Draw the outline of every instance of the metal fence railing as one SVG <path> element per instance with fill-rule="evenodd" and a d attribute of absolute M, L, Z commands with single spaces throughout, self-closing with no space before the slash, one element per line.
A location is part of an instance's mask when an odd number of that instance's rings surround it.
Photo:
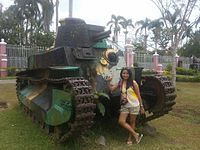
<path fill-rule="evenodd" d="M 28 64 L 27 60 L 29 56 L 35 54 L 40 53 L 45 51 L 45 48 L 44 47 L 40 47 L 26 46 L 13 45 L 7 44 L 9 45 L 6 45 L 7 58 L 8 62 L 8 67 L 13 67 L 23 69 L 27 68 L 27 62 Z"/>
<path fill-rule="evenodd" d="M 13 45 L 7 44 L 6 46 L 8 65 L 8 67 L 12 67 L 16 68 L 23 69 L 27 68 L 28 61 L 27 60 L 30 55 L 41 53 L 45 52 L 46 48 L 42 47 L 22 46 L 17 45 Z M 152 54 L 148 54 L 137 52 L 134 56 L 134 62 L 140 67 L 142 67 L 146 69 L 153 69 L 153 56 Z M 169 64 L 172 64 L 172 57 L 170 56 L 159 56 L 159 63 L 163 65 L 163 69 L 164 68 Z M 189 66 L 191 62 L 190 58 L 184 57 L 179 57 L 179 61 L 181 62 L 182 67 L 189 69 Z"/>

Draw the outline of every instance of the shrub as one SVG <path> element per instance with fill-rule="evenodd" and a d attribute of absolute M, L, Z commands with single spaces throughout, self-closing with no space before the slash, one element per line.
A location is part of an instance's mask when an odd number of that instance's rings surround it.
<path fill-rule="evenodd" d="M 172 64 L 168 64 L 165 69 L 166 71 L 171 72 L 172 70 Z"/>
<path fill-rule="evenodd" d="M 158 74 L 153 70 L 143 70 L 142 73 L 142 75 L 151 75 Z"/>
<path fill-rule="evenodd" d="M 177 75 L 176 80 L 176 81 L 185 82 L 200 82 L 200 75 L 194 76 L 187 76 L 181 75 Z"/>
<path fill-rule="evenodd" d="M 177 67 L 176 69 L 176 73 L 180 75 L 189 75 L 193 76 L 197 74 L 197 72 L 195 70 L 183 68 L 181 67 Z"/>
<path fill-rule="evenodd" d="M 16 72 L 17 69 L 14 67 L 9 67 L 7 68 L 8 74 L 8 76 L 15 76 Z"/>

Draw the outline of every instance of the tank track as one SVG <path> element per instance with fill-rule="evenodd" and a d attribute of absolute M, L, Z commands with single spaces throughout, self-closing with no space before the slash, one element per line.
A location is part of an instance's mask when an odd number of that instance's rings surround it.
<path fill-rule="evenodd" d="M 58 126 L 49 126 L 43 122 L 37 120 L 37 116 L 27 107 L 23 105 L 26 114 L 28 114 L 32 118 L 34 122 L 38 122 L 41 126 L 44 129 L 49 133 L 53 133 L 53 134 L 58 140 L 58 141 L 62 143 L 66 141 L 67 139 L 72 138 L 78 136 L 92 126 L 93 122 L 93 119 L 95 115 L 94 111 L 96 107 L 96 106 L 93 101 L 93 97 L 91 93 L 92 88 L 90 86 L 88 81 L 81 77 L 76 78 L 72 77 L 68 78 L 54 79 L 46 79 L 36 80 L 32 79 L 28 80 L 32 82 L 42 83 L 46 83 L 57 86 L 58 85 L 64 85 L 65 89 L 64 90 L 68 88 L 71 88 L 74 94 L 73 105 L 73 115 L 72 119 L 68 122 Z M 18 100 L 20 95 L 19 91 L 25 86 L 23 82 L 20 82 L 24 80 L 23 77 L 18 77 L 17 80 L 17 85 L 16 87 Z"/>
<path fill-rule="evenodd" d="M 147 108 L 149 107 L 145 107 L 145 111 L 148 111 L 152 114 L 148 116 L 145 116 L 145 118 L 143 118 L 143 123 L 147 122 L 160 117 L 166 114 L 170 111 L 172 110 L 173 105 L 177 104 L 176 103 L 175 100 L 176 96 L 175 91 L 175 87 L 173 86 L 171 81 L 165 76 L 160 75 L 157 75 L 153 76 L 146 76 L 142 77 L 141 96 L 145 98 L 146 96 L 147 100 L 149 96 L 154 96 L 154 99 L 155 97 L 157 101 L 154 108 L 152 109 Z"/>

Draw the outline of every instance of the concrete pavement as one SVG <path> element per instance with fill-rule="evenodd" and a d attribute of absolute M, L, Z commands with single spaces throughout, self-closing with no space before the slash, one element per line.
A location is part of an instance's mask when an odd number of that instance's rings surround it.
<path fill-rule="evenodd" d="M 15 84 L 16 83 L 16 79 L 11 79 L 7 80 L 0 80 L 0 84 L 4 84 L 13 83 Z"/>

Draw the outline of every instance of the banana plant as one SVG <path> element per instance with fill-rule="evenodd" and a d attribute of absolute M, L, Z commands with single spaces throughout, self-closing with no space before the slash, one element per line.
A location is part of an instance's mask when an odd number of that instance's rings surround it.
<path fill-rule="evenodd" d="M 102 115 L 103 117 L 105 114 L 105 107 L 100 100 L 100 97 L 104 97 L 106 100 L 110 100 L 110 97 L 108 96 L 109 95 L 103 92 L 99 92 L 95 91 L 93 94 L 95 103 L 96 103 L 97 107 Z"/>

